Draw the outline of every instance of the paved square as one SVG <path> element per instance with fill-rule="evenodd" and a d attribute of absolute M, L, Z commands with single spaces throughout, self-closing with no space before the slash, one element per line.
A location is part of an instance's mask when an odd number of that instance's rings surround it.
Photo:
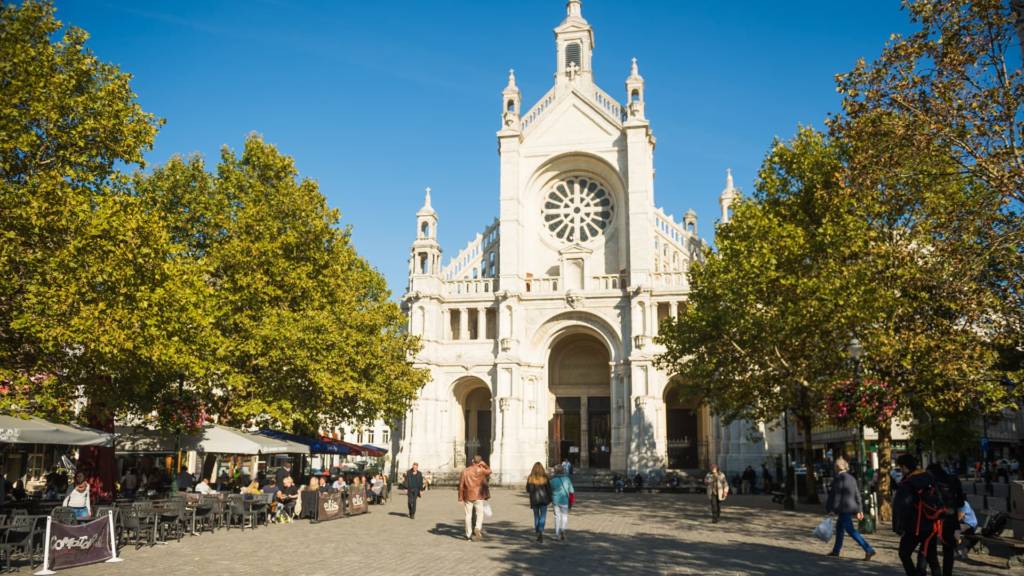
<path fill-rule="evenodd" d="M 218 531 L 151 548 L 125 550 L 123 563 L 96 565 L 59 572 L 74 576 L 166 576 L 189 573 L 219 576 L 288 574 L 293 575 L 384 574 L 389 575 L 536 574 L 583 575 L 626 574 L 632 575 L 695 574 L 819 575 L 833 573 L 875 575 L 901 575 L 892 534 L 884 529 L 868 538 L 880 554 L 870 562 L 862 562 L 860 549 L 848 540 L 842 559 L 825 557 L 830 546 L 814 540 L 809 533 L 822 516 L 811 511 L 783 512 L 761 496 L 732 496 L 725 504 L 722 524 L 711 525 L 704 498 L 696 495 L 581 493 L 571 516 L 567 541 L 536 543 L 532 530 L 532 517 L 524 492 L 495 489 L 492 501 L 495 516 L 485 524 L 485 540 L 471 543 L 463 539 L 462 510 L 452 489 L 434 489 L 421 498 L 416 520 L 405 518 L 405 495 L 397 493 L 387 505 L 371 507 L 371 514 L 313 525 L 305 521 L 244 531 Z M 975 562 L 957 565 L 957 574 L 974 575 L 1006 573 L 989 557 L 981 557 Z M 549 512 L 547 535 L 552 535 L 553 518 Z"/>

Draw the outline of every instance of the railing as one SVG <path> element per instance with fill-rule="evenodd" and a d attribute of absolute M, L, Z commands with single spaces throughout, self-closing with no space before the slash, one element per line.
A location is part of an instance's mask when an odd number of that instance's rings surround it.
<path fill-rule="evenodd" d="M 657 272 L 652 274 L 652 283 L 654 288 L 675 288 L 688 289 L 688 284 L 687 273 L 683 272 Z"/>
<path fill-rule="evenodd" d="M 495 278 L 478 278 L 476 279 L 454 280 L 449 280 L 445 283 L 447 295 L 476 294 L 486 294 L 494 292 Z"/>
<path fill-rule="evenodd" d="M 556 93 L 553 87 L 540 101 L 531 108 L 523 118 L 522 123 L 522 128 L 524 131 L 539 118 L 548 107 L 554 102 Z"/>
<path fill-rule="evenodd" d="M 603 108 L 610 114 L 621 122 L 625 122 L 627 120 L 627 116 L 625 108 L 619 104 L 616 100 L 599 88 L 595 88 L 594 98 L 597 104 Z"/>
<path fill-rule="evenodd" d="M 610 275 L 603 275 L 593 276 L 592 287 L 595 290 L 617 290 L 624 289 L 626 284 L 624 277 L 618 274 L 614 274 Z"/>
<path fill-rule="evenodd" d="M 560 277 L 542 277 L 538 278 L 529 278 L 525 280 L 525 290 L 529 293 L 544 293 L 557 292 L 559 289 L 560 282 Z"/>

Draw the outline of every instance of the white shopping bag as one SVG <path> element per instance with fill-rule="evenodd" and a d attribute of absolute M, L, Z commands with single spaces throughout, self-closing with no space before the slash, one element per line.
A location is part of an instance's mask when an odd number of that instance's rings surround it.
<path fill-rule="evenodd" d="M 813 531 L 813 535 L 824 542 L 828 542 L 833 538 L 834 526 L 832 516 L 826 516 L 816 527 Z"/>
<path fill-rule="evenodd" d="M 493 515 L 493 511 L 488 501 L 484 501 L 482 508 L 483 510 L 483 514 L 485 518 L 491 518 Z"/>

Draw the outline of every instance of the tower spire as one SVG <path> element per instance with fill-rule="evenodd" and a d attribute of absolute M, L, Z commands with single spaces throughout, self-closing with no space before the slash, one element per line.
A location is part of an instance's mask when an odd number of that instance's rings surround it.
<path fill-rule="evenodd" d="M 734 202 L 740 198 L 740 192 L 735 186 L 731 168 L 727 168 L 726 185 L 720 195 L 720 204 L 722 212 L 721 223 L 728 223 L 731 216 L 731 209 Z"/>
<path fill-rule="evenodd" d="M 582 9 L 580 0 L 568 0 L 566 7 L 568 17 L 574 17 L 581 18 L 582 16 L 581 11 Z"/>

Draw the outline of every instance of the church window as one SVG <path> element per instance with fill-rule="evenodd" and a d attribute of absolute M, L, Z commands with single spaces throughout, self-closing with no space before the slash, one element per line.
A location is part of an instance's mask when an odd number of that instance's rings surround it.
<path fill-rule="evenodd" d="M 507 101 L 506 110 L 510 113 L 514 112 L 514 101 L 510 99 L 510 100 Z"/>
<path fill-rule="evenodd" d="M 430 224 L 427 222 L 423 222 L 421 225 L 421 236 L 425 238 L 430 238 Z"/>
<path fill-rule="evenodd" d="M 579 43 L 574 42 L 566 45 L 565 57 L 565 64 L 567 69 L 571 67 L 571 64 L 575 64 L 577 69 L 582 68 L 581 53 L 581 47 Z"/>
<path fill-rule="evenodd" d="M 472 270 L 472 277 L 473 279 L 477 279 L 479 276 L 479 268 L 474 267 Z"/>
<path fill-rule="evenodd" d="M 546 195 L 542 213 L 545 225 L 554 237 L 568 243 L 583 243 L 600 237 L 611 224 L 614 208 L 610 193 L 599 183 L 587 177 L 569 177 L 555 183 Z"/>
<path fill-rule="evenodd" d="M 427 253 L 419 253 L 420 267 L 420 274 L 427 274 L 429 271 L 429 261 Z"/>
<path fill-rule="evenodd" d="M 639 100 L 639 91 L 635 89 L 633 89 L 631 95 L 631 101 L 634 102 L 638 102 Z"/>

